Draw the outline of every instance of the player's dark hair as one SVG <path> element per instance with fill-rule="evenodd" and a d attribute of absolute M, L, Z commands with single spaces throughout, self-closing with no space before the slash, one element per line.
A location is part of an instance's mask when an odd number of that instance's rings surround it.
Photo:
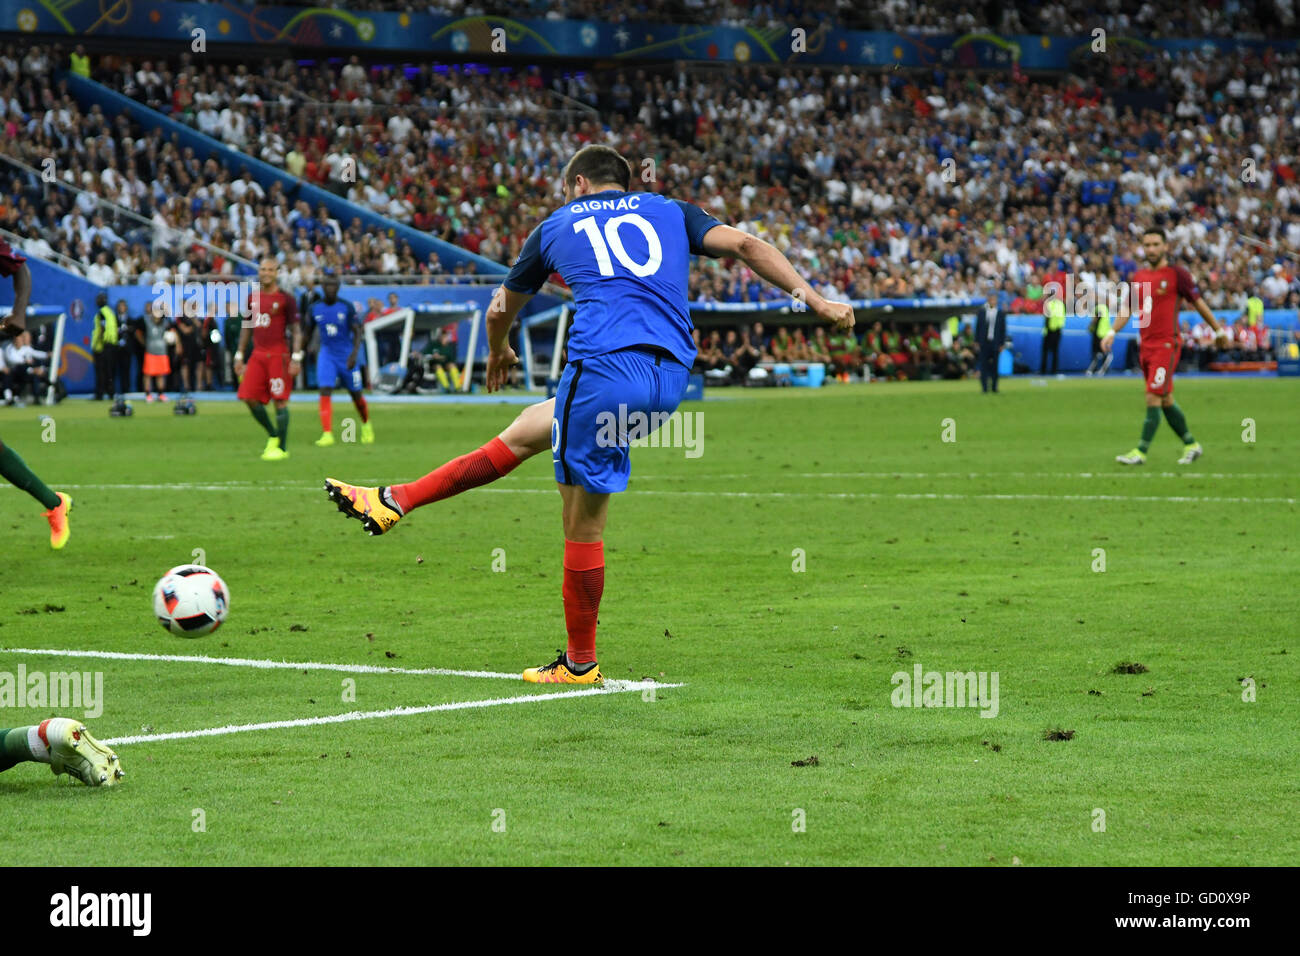
<path fill-rule="evenodd" d="M 615 150 L 607 146 L 591 144 L 584 147 L 576 153 L 565 167 L 564 178 L 567 187 L 572 190 L 575 184 L 577 176 L 581 175 L 589 182 L 594 184 L 615 183 L 625 191 L 630 188 L 632 171 L 629 163 Z"/>
<path fill-rule="evenodd" d="M 1162 228 L 1154 227 L 1144 229 L 1143 236 L 1150 235 L 1158 235 L 1162 240 L 1167 242 L 1167 236 Z"/>

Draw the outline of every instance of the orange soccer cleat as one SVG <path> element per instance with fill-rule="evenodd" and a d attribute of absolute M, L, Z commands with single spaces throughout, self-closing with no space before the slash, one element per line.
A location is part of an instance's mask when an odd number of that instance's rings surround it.
<path fill-rule="evenodd" d="M 68 516 L 72 506 L 72 499 L 65 493 L 57 492 L 60 502 L 59 506 L 42 514 L 48 519 L 51 535 L 51 547 L 56 550 L 63 548 L 70 535 Z"/>

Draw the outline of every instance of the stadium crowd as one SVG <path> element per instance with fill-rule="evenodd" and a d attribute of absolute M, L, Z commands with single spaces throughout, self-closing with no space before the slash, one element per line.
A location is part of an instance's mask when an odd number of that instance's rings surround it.
<path fill-rule="evenodd" d="M 825 296 L 841 299 L 981 296 L 995 284 L 1011 313 L 1040 312 L 1048 282 L 1072 273 L 1078 282 L 1127 279 L 1138 266 L 1139 230 L 1150 222 L 1166 225 L 1175 259 L 1188 265 L 1212 308 L 1243 310 L 1253 295 L 1268 309 L 1300 306 L 1300 191 L 1295 166 L 1300 144 L 1300 55 L 1186 52 L 1173 56 L 1121 47 L 1063 77 L 944 71 L 871 73 L 844 68 L 742 67 L 719 71 L 680 64 L 620 69 L 602 75 L 533 66 L 525 70 L 285 61 L 256 70 L 212 57 L 157 60 L 103 56 L 93 64 L 94 78 L 246 153 L 403 223 L 501 263 L 512 263 L 532 226 L 560 201 L 560 169 L 572 151 L 591 140 L 613 143 L 641 169 L 643 186 L 683 196 L 781 247 Z M 65 58 L 60 49 L 7 46 L 0 53 L 0 95 L 6 129 L 0 159 L 10 157 L 0 223 L 30 254 L 56 256 L 100 285 L 240 273 L 265 254 L 283 260 L 285 288 L 305 290 L 324 267 L 385 282 L 451 280 L 436 255 L 419 262 L 405 242 L 309 206 L 277 183 L 263 188 L 248 172 L 205 160 L 124 116 L 82 110 L 55 74 Z M 739 262 L 704 260 L 691 272 L 692 295 L 700 301 L 759 302 L 780 297 Z M 903 327 L 897 348 L 857 341 L 867 371 L 908 375 L 926 366 L 934 336 Z M 727 335 L 705 344 L 715 369 L 728 364 Z M 829 341 L 815 335 L 792 347 L 833 359 Z M 769 343 L 752 350 L 775 357 Z M 962 349 L 945 348 L 960 365 Z"/>
<path fill-rule="evenodd" d="M 240 63 L 100 59 L 96 78 L 295 175 L 490 259 L 511 263 L 531 226 L 558 202 L 559 169 L 575 148 L 594 139 L 612 143 L 641 164 L 645 186 L 690 197 L 712 212 L 777 243 L 828 296 L 860 298 L 982 294 L 990 282 L 1010 283 L 1019 309 L 1035 309 L 1045 276 L 1059 271 L 1124 279 L 1135 269 L 1138 225 L 1164 221 L 1176 256 L 1194 272 L 1213 307 L 1235 307 L 1257 288 L 1271 308 L 1300 303 L 1294 258 L 1300 246 L 1300 187 L 1294 177 L 1300 144 L 1300 57 L 1188 53 L 1169 59 L 1104 58 L 1105 77 L 1048 79 L 974 73 L 876 74 L 840 69 L 624 70 L 605 78 L 535 68 L 522 72 L 483 69 L 282 63 L 256 74 Z M 348 275 L 424 278 L 442 272 L 436 257 L 420 263 L 401 241 L 339 220 L 249 176 L 198 157 L 123 117 L 82 111 L 54 78 L 50 50 L 7 48 L 0 56 L 0 89 L 7 109 L 4 152 L 38 170 L 50 158 L 62 181 L 85 192 L 52 188 L 37 175 L 11 166 L 0 225 L 22 237 L 32 253 L 60 253 L 97 281 L 236 271 L 267 252 L 280 253 L 292 288 L 328 264 Z M 708 263 L 693 272 L 693 295 L 702 300 L 741 302 L 777 297 L 740 263 Z M 1114 104 L 1101 92 L 1143 72 L 1141 84 L 1167 92 L 1169 110 Z M 101 197 L 142 217 L 125 221 Z M 574 101 L 595 109 L 556 108 Z"/>
<path fill-rule="evenodd" d="M 925 34 L 959 34 L 983 30 L 1004 33 L 1089 34 L 1096 26 L 1117 33 L 1138 33 L 1149 36 L 1207 36 L 1260 38 L 1294 32 L 1296 25 L 1294 0 L 1234 0 L 1196 5 L 1170 0 L 1144 0 L 1140 2 L 1072 0 L 1026 4 L 1025 9 L 997 0 L 974 4 L 964 0 L 889 0 L 867 4 L 846 0 L 764 0 L 753 4 L 735 0 L 713 3 L 702 0 L 466 0 L 434 0 L 417 5 L 399 0 L 330 1 L 292 0 L 293 5 L 343 7 L 352 10 L 424 11 L 451 16 L 490 15 L 517 18 L 594 20 L 604 22 L 636 21 L 778 27 L 813 21 L 837 28 L 896 31 Z"/>

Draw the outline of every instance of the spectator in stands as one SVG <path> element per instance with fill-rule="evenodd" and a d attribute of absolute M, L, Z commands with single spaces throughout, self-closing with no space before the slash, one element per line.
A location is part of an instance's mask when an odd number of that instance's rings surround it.
<path fill-rule="evenodd" d="M 770 341 L 769 350 L 774 361 L 782 363 L 793 361 L 793 351 L 794 341 L 786 326 L 778 327 L 777 331 Z"/>
<path fill-rule="evenodd" d="M 762 353 L 753 343 L 750 331 L 741 326 L 739 342 L 731 357 L 733 368 L 733 380 L 739 384 L 743 384 L 749 380 L 750 373 L 762 360 Z M 755 327 L 761 327 L 761 323 L 757 323 Z"/>
<path fill-rule="evenodd" d="M 851 376 L 860 374 L 863 370 L 863 360 L 862 351 L 857 339 L 851 330 L 835 329 L 832 333 L 827 344 L 832 367 L 832 373 L 838 381 L 847 383 L 851 380 Z"/>
<path fill-rule="evenodd" d="M 888 378 L 893 376 L 894 368 L 885 345 L 884 332 L 881 322 L 877 321 L 863 336 L 862 345 L 865 369 L 868 374 L 881 378 Z"/>

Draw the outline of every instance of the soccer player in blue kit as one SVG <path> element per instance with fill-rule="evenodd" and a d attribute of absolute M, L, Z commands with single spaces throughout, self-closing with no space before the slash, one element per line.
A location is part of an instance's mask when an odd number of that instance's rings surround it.
<path fill-rule="evenodd" d="M 319 389 L 320 417 L 323 434 L 314 444 L 323 447 L 335 444 L 332 428 L 332 389 L 341 385 L 348 391 L 361 417 L 361 443 L 369 444 L 374 442 L 373 427 L 369 419 L 368 405 L 362 393 L 362 380 L 360 352 L 363 325 L 352 303 L 337 299 L 341 281 L 333 269 L 325 269 L 322 282 L 323 300 L 310 306 L 310 314 L 319 331 L 319 352 L 317 362 L 317 380 Z"/>
<path fill-rule="evenodd" d="M 626 489 L 630 468 L 628 434 L 608 440 L 608 420 L 657 422 L 678 408 L 696 352 L 687 296 L 690 255 L 739 258 L 765 280 L 801 299 L 812 313 L 844 330 L 854 327 L 852 306 L 823 299 L 776 248 L 752 235 L 723 224 L 694 205 L 653 193 L 630 192 L 632 168 L 615 149 L 592 144 L 576 152 L 564 170 L 565 203 L 532 232 L 488 311 L 487 390 L 502 388 L 518 358 L 508 344 L 508 333 L 521 308 L 555 271 L 573 291 L 577 311 L 567 343 L 567 363 L 554 401 L 531 406 L 500 437 L 409 484 L 362 488 L 328 478 L 324 489 L 344 514 L 361 519 L 369 534 L 383 534 L 413 508 L 494 480 L 546 445 L 544 430 L 548 424 L 555 475 L 561 497 L 565 538 L 562 593 L 569 646 L 554 662 L 522 672 L 526 682 L 596 684 L 604 682 L 595 654 L 596 620 L 604 582 L 603 535 L 610 495 Z M 549 419 L 537 413 L 550 406 Z"/>

